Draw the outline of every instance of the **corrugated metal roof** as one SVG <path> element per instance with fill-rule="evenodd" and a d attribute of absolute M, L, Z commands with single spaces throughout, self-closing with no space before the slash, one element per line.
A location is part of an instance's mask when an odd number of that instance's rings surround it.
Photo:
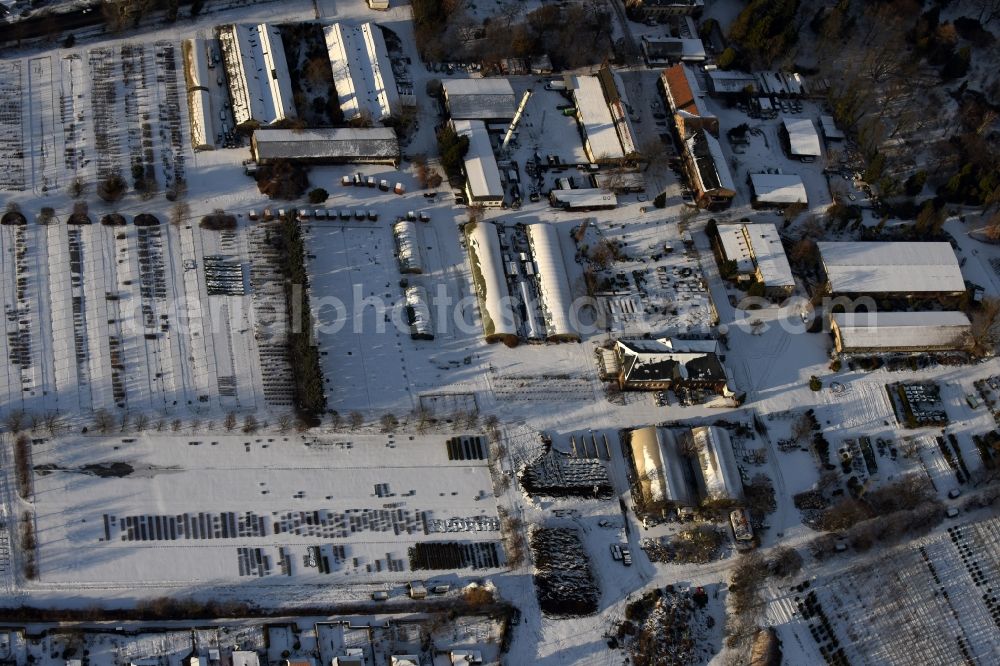
<path fill-rule="evenodd" d="M 916 312 L 835 313 L 831 316 L 833 324 L 839 331 L 843 348 L 847 350 L 856 349 L 899 349 L 960 348 L 966 345 L 971 329 L 970 319 L 963 313 L 955 311 L 927 311 Z"/>
<path fill-rule="evenodd" d="M 454 119 L 506 119 L 513 118 L 516 108 L 514 92 L 508 80 L 504 78 L 480 78 L 478 79 L 450 79 L 443 82 L 450 116 Z"/>
<path fill-rule="evenodd" d="M 486 127 L 484 122 L 480 120 L 453 120 L 453 126 L 458 136 L 467 136 L 469 140 L 469 147 L 464 160 L 469 190 L 474 198 L 502 199 L 505 194 L 499 170 Z"/>
<path fill-rule="evenodd" d="M 570 310 L 573 300 L 559 238 L 554 226 L 547 223 L 539 223 L 526 226 L 533 257 L 537 265 L 537 271 L 541 301 L 548 331 L 548 337 L 572 337 L 579 338 L 579 334 L 573 325 Z"/>
<path fill-rule="evenodd" d="M 789 135 L 790 151 L 792 155 L 805 156 L 821 156 L 820 140 L 813 123 L 810 118 L 792 118 L 784 117 L 782 121 Z"/>
<path fill-rule="evenodd" d="M 948 242 L 819 242 L 818 246 L 833 293 L 948 293 L 965 291 L 965 283 L 952 247 Z"/>
<path fill-rule="evenodd" d="M 622 159 L 625 155 L 616 128 L 599 79 L 594 76 L 575 76 L 574 81 L 573 95 L 585 136 L 590 148 L 592 160 L 611 159 Z"/>
<path fill-rule="evenodd" d="M 328 159 L 349 160 L 353 158 L 391 160 L 399 158 L 399 146 L 394 131 L 390 128 L 322 128 L 309 130 L 265 129 L 255 131 L 253 136 L 256 156 L 259 160 L 290 159 L 317 160 Z"/>
<path fill-rule="evenodd" d="M 380 28 L 375 23 L 370 22 L 357 26 L 349 26 L 338 22 L 324 29 L 327 48 L 340 106 L 345 118 L 349 120 L 367 113 L 375 122 L 383 120 L 399 112 L 400 101 L 385 42 Z"/>
<path fill-rule="evenodd" d="M 788 204 L 799 203 L 807 204 L 807 196 L 805 187 L 801 177 L 795 174 L 780 174 L 756 173 L 750 175 L 754 195 L 758 201 L 766 203 Z"/>

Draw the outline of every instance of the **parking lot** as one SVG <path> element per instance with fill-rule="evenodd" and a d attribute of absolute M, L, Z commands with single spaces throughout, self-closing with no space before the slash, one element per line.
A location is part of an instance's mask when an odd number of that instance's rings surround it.
<path fill-rule="evenodd" d="M 42 467 L 35 479 L 40 578 L 43 582 L 80 583 L 103 581 L 114 584 L 259 578 L 299 583 L 319 577 L 403 579 L 409 569 L 408 546 L 420 541 L 490 542 L 499 538 L 499 526 L 487 460 L 451 460 L 444 436 L 430 437 L 352 434 L 348 436 L 148 435 L 110 439 L 75 437 L 44 441 L 34 447 L 35 462 Z"/>

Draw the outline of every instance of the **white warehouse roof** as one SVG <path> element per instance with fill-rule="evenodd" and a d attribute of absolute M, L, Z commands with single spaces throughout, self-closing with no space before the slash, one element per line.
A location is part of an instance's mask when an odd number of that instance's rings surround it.
<path fill-rule="evenodd" d="M 965 290 L 965 285 L 959 265 L 951 245 L 946 242 L 819 242 L 818 246 L 833 293 L 957 293 Z"/>
<path fill-rule="evenodd" d="M 805 186 L 800 176 L 795 174 L 781 174 L 755 173 L 750 175 L 754 196 L 756 200 L 763 203 L 780 204 L 808 203 Z"/>
<path fill-rule="evenodd" d="M 289 73 L 280 32 L 276 27 L 263 23 L 251 25 L 228 25 L 220 28 L 219 37 L 229 84 L 234 117 L 238 125 L 253 122 L 268 125 L 296 115 L 292 94 Z"/>
<path fill-rule="evenodd" d="M 573 80 L 573 97 L 588 146 L 591 161 L 614 159 L 620 159 L 625 156 L 611 112 L 607 102 L 599 79 L 595 76 L 575 76 Z"/>
<path fill-rule="evenodd" d="M 795 281 L 782 243 L 776 225 L 767 223 L 745 225 L 744 229 L 761 281 L 767 287 L 795 287 Z"/>
<path fill-rule="evenodd" d="M 346 121 L 367 115 L 372 121 L 379 122 L 399 113 L 400 101 L 383 34 L 379 26 L 370 21 L 359 26 L 349 26 L 342 23 L 336 23 L 323 29 L 340 107 Z"/>
<path fill-rule="evenodd" d="M 701 473 L 698 477 L 703 482 L 703 494 L 706 499 L 740 499 L 743 494 L 742 482 L 731 442 L 727 430 L 714 426 L 692 427 L 691 434 L 696 450 Z"/>
<path fill-rule="evenodd" d="M 667 502 L 675 502 L 682 505 L 694 505 L 693 494 L 684 474 L 683 464 L 675 437 L 671 431 L 653 426 L 632 431 L 630 444 L 634 463 L 644 499 L 652 505 L 660 505 Z"/>
<path fill-rule="evenodd" d="M 467 244 L 474 284 L 478 298 L 485 337 L 488 342 L 493 342 L 517 335 L 513 317 L 510 295 L 503 270 L 502 256 L 496 224 L 480 220 L 466 227 Z"/>
<path fill-rule="evenodd" d="M 208 70 L 207 45 L 206 39 L 185 39 L 182 44 L 185 72 L 185 78 L 188 90 L 199 88 L 207 89 L 213 78 Z"/>
<path fill-rule="evenodd" d="M 468 189 L 473 199 L 503 199 L 505 194 L 499 170 L 486 127 L 482 120 L 453 120 L 453 126 L 458 136 L 467 136 L 469 140 L 469 147 L 464 159 Z"/>
<path fill-rule="evenodd" d="M 821 149 L 820 140 L 813 123 L 810 118 L 795 118 L 783 117 L 782 121 L 789 136 L 790 149 L 791 155 L 807 157 L 817 157 L 821 155 Z"/>
<path fill-rule="evenodd" d="M 477 78 L 475 79 L 450 79 L 443 82 L 443 86 L 450 116 L 454 119 L 512 119 L 516 109 L 514 90 L 506 78 Z"/>
<path fill-rule="evenodd" d="M 537 271 L 541 304 L 546 323 L 548 339 L 580 339 L 579 333 L 572 323 L 571 309 L 573 300 L 559 237 L 553 224 L 537 223 L 526 226 L 533 257 L 537 265 Z"/>
<path fill-rule="evenodd" d="M 208 91 L 199 88 L 188 91 L 189 120 L 191 131 L 191 140 L 192 146 L 195 150 L 214 149 L 215 145 L 214 115 L 212 109 L 210 95 Z"/>
<path fill-rule="evenodd" d="M 831 316 L 834 329 L 840 339 L 840 349 L 845 350 L 876 350 L 958 349 L 965 346 L 971 331 L 970 319 L 963 313 L 955 311 L 929 311 L 919 312 L 836 313 Z"/>

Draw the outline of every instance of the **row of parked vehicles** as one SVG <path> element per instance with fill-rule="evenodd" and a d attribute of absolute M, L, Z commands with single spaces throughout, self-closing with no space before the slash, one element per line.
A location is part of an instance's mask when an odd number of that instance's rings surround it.
<path fill-rule="evenodd" d="M 361 173 L 357 173 L 352 176 L 347 175 L 343 176 L 341 182 L 343 186 L 348 186 L 376 188 L 384 192 L 389 191 L 390 187 L 389 181 L 385 179 L 379 180 L 372 176 L 365 177 Z M 401 182 L 397 182 L 392 189 L 395 194 L 400 195 L 405 194 L 405 187 Z"/>

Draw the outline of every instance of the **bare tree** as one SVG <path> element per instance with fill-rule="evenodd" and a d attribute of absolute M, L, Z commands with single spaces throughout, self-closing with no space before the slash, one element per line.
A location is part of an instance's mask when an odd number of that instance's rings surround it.
<path fill-rule="evenodd" d="M 385 433 L 394 432 L 398 425 L 398 420 L 396 416 L 391 413 L 384 413 L 380 419 L 381 431 Z"/>
<path fill-rule="evenodd" d="M 20 432 L 23 428 L 26 415 L 23 410 L 14 410 L 9 412 L 4 420 L 4 424 L 8 432 L 15 433 Z"/>
<path fill-rule="evenodd" d="M 149 423 L 149 418 L 146 414 L 140 413 L 134 417 L 133 424 L 134 429 L 138 432 L 142 432 L 148 427 Z"/>
<path fill-rule="evenodd" d="M 108 434 L 114 423 L 113 415 L 107 410 L 102 408 L 96 411 L 94 415 L 94 428 L 102 434 Z"/>
<path fill-rule="evenodd" d="M 182 426 L 182 423 L 180 419 L 174 419 L 171 423 L 171 430 L 174 432 L 179 432 Z"/>
<path fill-rule="evenodd" d="M 243 432 L 248 434 L 255 433 L 259 427 L 257 419 L 252 415 L 247 415 L 244 420 L 243 428 Z"/>
<path fill-rule="evenodd" d="M 331 426 L 334 430 L 338 430 L 342 427 L 343 423 L 343 418 L 341 414 L 335 410 L 330 411 L 330 420 Z"/>
<path fill-rule="evenodd" d="M 971 319 L 971 338 L 973 351 L 978 354 L 988 354 L 995 351 L 998 340 L 997 322 L 1000 317 L 1000 299 L 988 296 L 981 301 L 978 308 L 973 313 Z"/>
<path fill-rule="evenodd" d="M 293 418 L 291 414 L 285 413 L 278 416 L 278 422 L 279 432 L 286 433 L 290 428 L 293 422 Z"/>
<path fill-rule="evenodd" d="M 224 427 L 227 432 L 231 432 L 236 429 L 237 423 L 237 415 L 233 412 L 228 412 L 225 418 L 223 423 Z"/>
<path fill-rule="evenodd" d="M 364 422 L 364 418 L 362 413 L 358 411 L 352 411 L 349 415 L 349 423 L 352 430 L 357 430 L 362 426 Z"/>

